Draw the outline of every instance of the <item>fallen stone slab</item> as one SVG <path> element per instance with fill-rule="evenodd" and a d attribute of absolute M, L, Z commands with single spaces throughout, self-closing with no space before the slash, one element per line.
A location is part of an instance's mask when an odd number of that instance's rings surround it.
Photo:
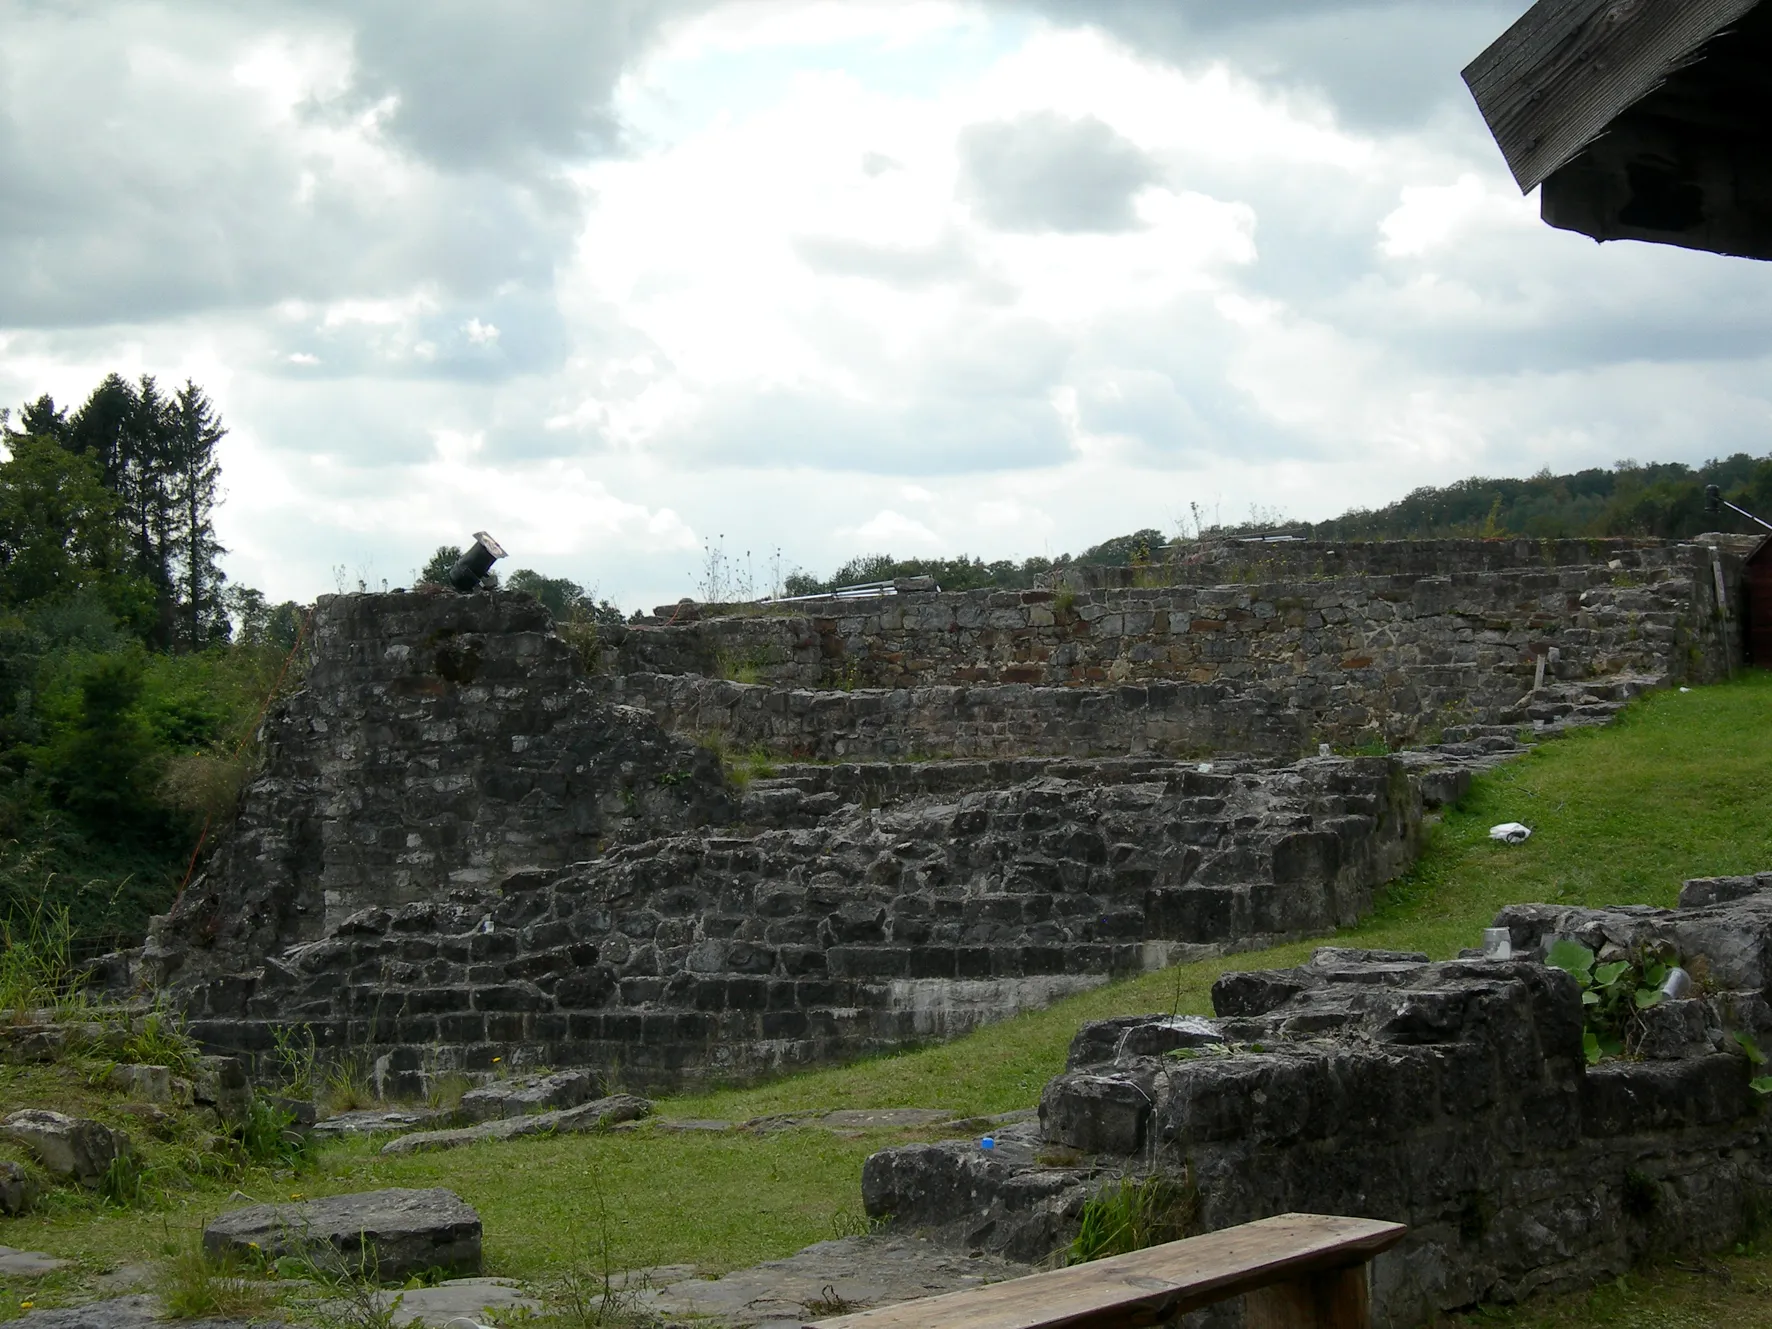
<path fill-rule="evenodd" d="M 49 1310 L 34 1310 L 11 1322 L 15 1329 L 165 1329 L 157 1299 L 150 1295 L 139 1294 L 89 1303 L 78 1307 Z M 205 1319 L 180 1322 L 180 1329 L 290 1329 L 286 1325 L 276 1322 Z"/>
<path fill-rule="evenodd" d="M 451 1114 L 444 1110 L 412 1108 L 389 1109 L 373 1108 L 342 1112 L 315 1122 L 310 1133 L 314 1138 L 329 1139 L 346 1138 L 369 1134 L 402 1133 L 433 1126 L 447 1120 Z"/>
<path fill-rule="evenodd" d="M 400 1280 L 417 1273 L 440 1270 L 461 1275 L 479 1274 L 482 1254 L 482 1225 L 478 1213 L 448 1189 L 392 1189 L 327 1197 L 297 1203 L 253 1206 L 221 1215 L 204 1228 L 203 1247 L 213 1255 L 257 1253 L 271 1260 L 293 1255 L 332 1271 L 367 1272 L 382 1280 Z"/>
<path fill-rule="evenodd" d="M 46 1109 L 25 1109 L 12 1113 L 0 1122 L 0 1134 L 28 1147 L 52 1176 L 72 1178 L 86 1185 L 95 1185 L 118 1156 L 129 1151 L 129 1137 L 94 1120 L 72 1117 Z"/>
<path fill-rule="evenodd" d="M 143 1064 L 119 1064 L 112 1068 L 107 1078 L 108 1087 L 118 1091 L 154 1103 L 169 1102 L 174 1096 L 172 1071 L 168 1066 Z"/>
<path fill-rule="evenodd" d="M 632 1294 L 638 1307 L 674 1323 L 696 1316 L 733 1329 L 796 1329 L 812 1320 L 956 1291 L 1026 1275 L 1034 1268 L 993 1255 L 970 1256 L 967 1252 L 939 1246 L 921 1237 L 895 1236 L 854 1237 L 818 1243 L 786 1259 L 732 1272 L 717 1280 L 690 1278 L 644 1288 Z"/>
<path fill-rule="evenodd" d="M 946 1124 L 957 1120 L 953 1111 L 941 1109 L 893 1108 L 889 1109 L 828 1109 L 772 1114 L 752 1118 L 743 1123 L 741 1129 L 758 1133 L 809 1127 L 843 1133 L 885 1129 L 917 1129 Z"/>
<path fill-rule="evenodd" d="M 70 1262 L 39 1253 L 0 1246 L 0 1276 L 34 1277 L 49 1273 L 68 1266 Z"/>
<path fill-rule="evenodd" d="M 544 1304 L 513 1280 L 493 1278 L 450 1279 L 436 1286 L 384 1292 L 378 1295 L 378 1305 L 396 1329 L 406 1326 L 426 1326 L 437 1329 L 459 1318 L 479 1323 L 497 1320 L 501 1323 L 539 1314 Z"/>
<path fill-rule="evenodd" d="M 542 1076 L 525 1076 L 497 1082 L 468 1091 L 460 1100 L 459 1113 L 469 1123 L 524 1116 L 549 1110 L 577 1107 L 596 1097 L 600 1087 L 599 1077 L 591 1070 L 569 1070 Z"/>
<path fill-rule="evenodd" d="M 658 1119 L 653 1122 L 654 1129 L 662 1131 L 691 1133 L 695 1132 L 716 1133 L 731 1131 L 738 1128 L 732 1121 L 714 1119 Z"/>
<path fill-rule="evenodd" d="M 485 1122 L 475 1126 L 410 1134 L 388 1142 L 380 1151 L 385 1155 L 398 1155 L 453 1148 L 491 1140 L 504 1140 L 530 1135 L 584 1133 L 643 1118 L 652 1112 L 651 1101 L 623 1094 L 593 1101 L 571 1109 Z"/>
<path fill-rule="evenodd" d="M 0 1214 L 17 1215 L 27 1212 L 35 1202 L 40 1190 L 37 1180 L 28 1169 L 18 1163 L 8 1160 L 0 1160 Z"/>

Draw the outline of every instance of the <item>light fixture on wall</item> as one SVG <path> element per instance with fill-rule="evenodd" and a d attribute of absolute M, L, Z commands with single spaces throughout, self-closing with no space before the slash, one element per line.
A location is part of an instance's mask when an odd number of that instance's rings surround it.
<path fill-rule="evenodd" d="M 484 531 L 475 532 L 475 543 L 457 560 L 450 573 L 450 583 L 458 592 L 469 593 L 478 588 L 497 560 L 505 556 L 506 552 L 494 538 Z"/>
<path fill-rule="evenodd" d="M 1719 486 L 1712 484 L 1705 487 L 1705 511 L 1707 515 L 1720 515 L 1722 509 L 1726 508 L 1752 521 L 1772 532 L 1772 523 L 1768 523 L 1742 508 L 1722 498 Z"/>

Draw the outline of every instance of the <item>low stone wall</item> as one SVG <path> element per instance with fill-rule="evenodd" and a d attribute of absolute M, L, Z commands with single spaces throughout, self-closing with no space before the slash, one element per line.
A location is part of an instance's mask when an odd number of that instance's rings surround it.
<path fill-rule="evenodd" d="M 377 1058 L 388 1089 L 412 1093 L 437 1071 L 506 1064 L 619 1066 L 624 1081 L 654 1088 L 743 1077 L 947 1037 L 1118 975 L 1185 956 L 1266 943 L 1349 924 L 1369 910 L 1373 891 L 1412 861 L 1420 840 L 1419 784 L 1386 757 L 1223 775 L 1174 766 L 1114 784 L 1038 778 L 1010 787 L 868 809 L 852 805 L 806 829 L 671 837 L 625 847 L 562 871 L 516 873 L 493 892 L 362 911 L 322 936 L 186 990 L 191 1031 L 212 1048 L 266 1053 L 280 1025 L 307 1024 L 323 1049 L 350 1048 Z"/>
<path fill-rule="evenodd" d="M 1531 687 L 1539 655 L 1547 656 L 1549 678 L 1569 682 L 1628 673 L 1704 682 L 1724 676 L 1732 659 L 1717 601 L 1712 550 L 1701 545 L 1618 551 L 1611 563 L 1430 575 L 1343 575 L 1234 585 L 917 595 L 826 602 L 804 613 L 716 618 L 675 627 L 631 627 L 613 635 L 603 668 L 613 673 L 693 673 L 787 688 L 916 688 L 1002 684 L 1068 687 L 1150 682 L 1224 683 L 1400 717 L 1447 712 L 1467 697 L 1479 710 L 1512 703 Z"/>
<path fill-rule="evenodd" d="M 1772 1125 L 1734 1031 L 1765 1041 L 1772 1028 L 1772 876 L 1689 883 L 1681 910 L 1578 910 L 1522 905 L 1499 916 L 1523 957 L 1431 963 L 1419 955 L 1324 949 L 1300 969 L 1226 974 L 1212 992 L 1217 1019 L 1138 1016 L 1086 1027 L 1073 1044 L 1069 1069 L 1045 1087 L 1037 1129 L 1002 1134 L 989 1155 L 972 1142 L 905 1147 L 869 1158 L 862 1183 L 869 1215 L 943 1230 L 968 1243 L 1037 1258 L 1069 1240 L 1086 1197 L 1122 1173 L 1169 1172 L 1197 1192 L 1199 1224 L 1208 1231 L 1290 1210 L 1342 1213 L 1408 1223 L 1408 1240 L 1374 1265 L 1375 1323 L 1394 1326 L 1425 1324 L 1441 1312 L 1615 1277 L 1646 1255 L 1725 1248 L 1759 1221 L 1772 1177 Z M 1585 1064 L 1581 992 L 1572 976 L 1529 957 L 1559 935 L 1584 941 L 1606 961 L 1665 946 L 1705 981 L 1700 995 L 1643 1010 L 1626 1058 Z"/>

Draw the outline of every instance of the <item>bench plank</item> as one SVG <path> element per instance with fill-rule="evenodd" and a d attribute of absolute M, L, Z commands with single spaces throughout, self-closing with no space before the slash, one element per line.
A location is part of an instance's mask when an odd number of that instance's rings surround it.
<path fill-rule="evenodd" d="M 816 1329 L 1084 1329 L 1111 1329 L 1157 1322 L 1173 1315 L 1269 1286 L 1355 1266 L 1364 1288 L 1364 1264 L 1399 1242 L 1408 1230 L 1403 1225 L 1366 1219 L 1303 1214 L 1287 1214 L 1124 1255 L 959 1292 L 857 1312 L 816 1322 Z"/>

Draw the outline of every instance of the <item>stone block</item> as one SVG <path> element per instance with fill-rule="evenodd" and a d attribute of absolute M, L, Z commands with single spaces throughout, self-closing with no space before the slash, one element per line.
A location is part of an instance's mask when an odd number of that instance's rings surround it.
<path fill-rule="evenodd" d="M 24 1214 L 32 1208 L 41 1191 L 36 1177 L 24 1166 L 10 1160 L 0 1160 L 0 1214 L 15 1216 Z"/>
<path fill-rule="evenodd" d="M 128 1136 L 93 1120 L 73 1117 L 46 1109 L 25 1109 L 13 1112 L 0 1122 L 0 1135 L 19 1143 L 32 1152 L 50 1176 L 69 1178 L 87 1186 L 96 1186 L 116 1159 L 131 1152 Z"/>
<path fill-rule="evenodd" d="M 481 1086 L 464 1093 L 458 1110 L 465 1121 L 476 1122 L 522 1116 L 551 1109 L 574 1107 L 595 1097 L 600 1087 L 599 1077 L 593 1071 L 581 1069 L 556 1072 L 545 1076 L 522 1076 Z"/>
<path fill-rule="evenodd" d="M 298 1203 L 254 1206 L 225 1213 L 209 1223 L 203 1233 L 203 1247 L 214 1256 L 255 1254 L 273 1260 L 287 1256 L 308 1260 L 326 1270 L 363 1274 L 394 1283 L 435 1269 L 462 1276 L 480 1273 L 482 1225 L 478 1214 L 451 1191 L 440 1189 L 391 1189 L 329 1197 Z"/>

